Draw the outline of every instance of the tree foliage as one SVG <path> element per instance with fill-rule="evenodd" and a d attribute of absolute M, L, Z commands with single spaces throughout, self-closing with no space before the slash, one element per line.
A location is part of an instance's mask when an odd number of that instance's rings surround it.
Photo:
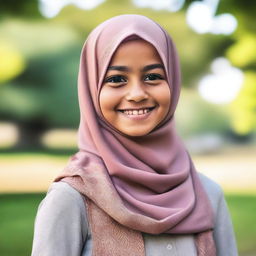
<path fill-rule="evenodd" d="M 43 18 L 38 10 L 38 2 L 33 0 L 9 1 L 0 0 L 0 29 L 1 39 L 10 42 L 10 50 L 5 50 L 1 56 L 0 73 L 0 115 L 1 119 L 14 120 L 23 123 L 28 123 L 40 121 L 46 127 L 77 127 L 79 120 L 76 85 L 80 51 L 89 32 L 100 23 L 113 16 L 128 13 L 143 14 L 159 22 L 172 36 L 177 47 L 181 62 L 182 72 L 182 86 L 188 88 L 195 88 L 199 79 L 208 72 L 211 61 L 216 57 L 227 56 L 234 65 L 241 68 L 245 72 L 246 78 L 244 86 L 240 94 L 230 107 L 231 114 L 230 125 L 236 133 L 243 134 L 250 133 L 255 127 L 255 97 L 256 70 L 255 39 L 256 24 L 254 20 L 256 6 L 250 1 L 229 0 L 221 1 L 218 9 L 220 13 L 229 12 L 235 15 L 239 22 L 238 30 L 231 36 L 205 34 L 201 35 L 197 34 L 188 27 L 185 20 L 185 12 L 188 5 L 191 1 L 186 1 L 185 7 L 177 13 L 171 13 L 167 11 L 161 11 L 157 12 L 150 9 L 137 9 L 130 0 L 119 1 L 113 0 L 107 0 L 96 8 L 92 10 L 85 11 L 72 6 L 65 7 L 58 16 L 52 19 Z M 1 67 L 7 68 L 7 62 L 13 60 L 9 71 L 1 71 Z M 208 108 L 209 104 L 204 106 Z"/>

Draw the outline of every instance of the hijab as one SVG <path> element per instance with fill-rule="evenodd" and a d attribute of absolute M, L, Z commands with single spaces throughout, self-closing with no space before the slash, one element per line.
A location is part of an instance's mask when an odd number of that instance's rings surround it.
<path fill-rule="evenodd" d="M 213 229 L 213 214 L 212 209 L 189 154 L 186 149 L 176 130 L 174 116 L 180 93 L 180 70 L 177 52 L 170 36 L 159 24 L 144 16 L 140 15 L 127 14 L 110 18 L 96 27 L 89 35 L 84 45 L 81 53 L 78 80 L 78 92 L 80 111 L 80 123 L 78 133 L 78 143 L 79 151 L 70 158 L 67 165 L 55 181 L 65 181 L 75 188 L 95 206 L 117 223 L 128 229 L 157 235 L 162 233 L 175 234 L 197 234 Z M 120 44 L 126 40 L 132 40 L 135 36 L 152 44 L 158 52 L 164 66 L 171 95 L 171 101 L 170 108 L 166 117 L 156 128 L 144 136 L 134 137 L 123 134 L 106 121 L 100 110 L 99 96 L 105 73 L 113 55 Z"/>

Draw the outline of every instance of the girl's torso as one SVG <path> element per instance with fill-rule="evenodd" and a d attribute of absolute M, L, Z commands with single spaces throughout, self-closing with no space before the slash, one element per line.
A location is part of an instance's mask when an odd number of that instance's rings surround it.
<path fill-rule="evenodd" d="M 64 182 L 55 182 L 50 187 L 46 196 L 39 207 L 35 223 L 35 229 L 32 253 L 32 256 L 42 255 L 47 256 L 59 255 L 66 256 L 92 256 L 92 237 L 89 223 L 87 219 L 84 199 L 82 195 L 68 184 Z M 213 208 L 215 218 L 214 237 L 217 249 L 218 256 L 234 256 L 238 255 L 231 221 L 222 191 L 218 184 L 217 184 L 205 176 L 199 173 L 199 176 L 208 196 Z M 177 235 L 165 234 L 155 235 L 142 233 L 145 246 L 145 256 L 169 256 L 182 255 L 197 256 L 193 235 Z"/>

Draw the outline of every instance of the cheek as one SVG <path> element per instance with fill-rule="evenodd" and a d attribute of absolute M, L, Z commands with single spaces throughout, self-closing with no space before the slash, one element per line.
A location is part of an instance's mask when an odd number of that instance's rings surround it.
<path fill-rule="evenodd" d="M 118 93 L 109 88 L 104 88 L 104 86 L 101 90 L 100 94 L 99 99 L 100 108 L 104 117 L 107 119 L 108 116 L 114 113 L 113 110 L 117 107 L 119 98 Z"/>
<path fill-rule="evenodd" d="M 158 102 L 165 111 L 168 112 L 170 106 L 171 100 L 171 96 L 170 89 L 167 83 L 164 84 L 164 85 L 160 87 L 157 91 L 156 95 Z"/>

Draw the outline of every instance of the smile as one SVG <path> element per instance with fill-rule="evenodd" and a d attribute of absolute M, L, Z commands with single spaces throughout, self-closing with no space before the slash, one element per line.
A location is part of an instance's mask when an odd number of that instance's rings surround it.
<path fill-rule="evenodd" d="M 148 113 L 154 109 L 156 107 L 149 107 L 149 108 L 133 109 L 129 109 L 117 110 L 127 115 L 143 115 Z"/>
<path fill-rule="evenodd" d="M 128 109 L 118 110 L 123 116 L 131 120 L 135 120 L 135 121 L 147 119 L 151 114 L 151 112 L 157 107 L 153 106 L 155 107 L 144 108 L 136 109 Z"/>

